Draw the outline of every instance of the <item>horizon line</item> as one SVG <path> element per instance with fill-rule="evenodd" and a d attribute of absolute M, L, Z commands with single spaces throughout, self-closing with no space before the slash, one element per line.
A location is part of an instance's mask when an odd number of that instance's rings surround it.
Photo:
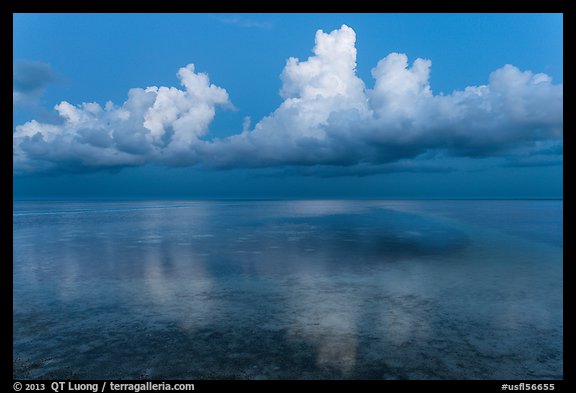
<path fill-rule="evenodd" d="M 563 200 L 563 197 L 475 197 L 449 197 L 427 198 L 406 198 L 402 197 L 388 198 L 378 198 L 372 197 L 368 198 L 356 197 L 291 197 L 213 197 L 195 198 L 145 197 L 141 198 L 127 197 L 37 197 L 13 198 L 12 202 L 36 202 L 81 201 L 93 201 L 91 202 L 106 201 L 530 201 Z"/>

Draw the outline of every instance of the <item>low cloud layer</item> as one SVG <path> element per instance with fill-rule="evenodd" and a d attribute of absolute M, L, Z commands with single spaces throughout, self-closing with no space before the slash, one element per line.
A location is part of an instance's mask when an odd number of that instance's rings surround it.
<path fill-rule="evenodd" d="M 167 87 L 134 88 L 128 92 L 128 98 L 122 105 L 89 103 L 78 105 L 63 102 L 54 107 L 62 120 L 61 124 L 48 124 L 32 121 L 16 127 L 13 140 L 15 173 L 54 171 L 94 171 L 155 163 L 172 166 L 201 165 L 220 168 L 257 167 L 290 167 L 303 173 L 364 174 L 398 171 L 449 171 L 454 158 L 463 157 L 474 160 L 499 158 L 504 165 L 554 165 L 562 162 L 563 104 L 563 85 L 553 83 L 549 76 L 506 65 L 490 74 L 486 85 L 468 87 L 448 95 L 434 95 L 429 84 L 431 64 L 429 59 L 417 59 L 411 64 L 405 54 L 390 53 L 372 69 L 373 85 L 370 89 L 356 74 L 356 36 L 352 29 L 344 25 L 331 33 L 317 32 L 313 55 L 305 61 L 289 58 L 282 73 L 281 106 L 250 128 L 248 121 L 238 127 L 244 131 L 224 139 L 211 139 L 208 130 L 218 107 L 233 107 L 226 90 L 210 83 L 207 74 L 195 72 L 194 65 L 188 65 L 177 72 L 183 88 Z"/>

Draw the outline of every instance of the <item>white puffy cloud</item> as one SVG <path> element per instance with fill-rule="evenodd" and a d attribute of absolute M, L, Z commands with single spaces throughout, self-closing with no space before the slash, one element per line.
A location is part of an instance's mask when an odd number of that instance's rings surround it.
<path fill-rule="evenodd" d="M 209 83 L 207 74 L 195 73 L 193 64 L 179 70 L 178 75 L 184 88 L 156 87 L 129 90 L 127 101 L 120 108 L 109 102 L 104 108 L 93 102 L 76 106 L 63 102 L 55 107 L 64 123 L 57 125 L 43 124 L 33 121 L 17 127 L 14 133 L 14 155 L 15 171 L 62 170 L 93 170 L 143 164 L 153 162 L 168 165 L 192 165 L 198 163 L 219 168 L 293 166 L 307 174 L 325 170 L 331 174 L 372 173 L 406 170 L 449 170 L 454 157 L 491 158 L 500 158 L 501 164 L 520 165 L 545 165 L 562 161 L 563 103 L 563 84 L 553 84 L 550 77 L 506 65 L 490 74 L 487 85 L 465 87 L 448 95 L 435 95 L 430 86 L 431 60 L 417 58 L 411 65 L 406 54 L 392 53 L 379 61 L 372 71 L 374 86 L 369 89 L 356 73 L 356 34 L 349 26 L 344 26 L 329 33 L 317 31 L 313 55 L 304 61 L 289 57 L 281 76 L 283 102 L 277 109 L 250 128 L 250 117 L 245 117 L 241 133 L 222 139 L 211 139 L 207 133 L 218 105 L 231 106 L 226 90 Z"/>
<path fill-rule="evenodd" d="M 522 146 L 527 149 L 539 141 L 554 140 L 561 144 L 563 103 L 562 84 L 554 85 L 548 76 L 520 70 L 513 66 L 506 65 L 490 74 L 488 85 L 468 87 L 448 95 L 434 95 L 429 82 L 432 61 L 418 58 L 410 65 L 406 54 L 392 53 L 380 60 L 371 73 L 375 80 L 373 89 L 367 88 L 356 73 L 355 33 L 350 27 L 343 27 L 328 34 L 318 30 L 313 55 L 304 62 L 290 57 L 283 72 L 281 95 L 285 100 L 276 111 L 256 124 L 253 130 L 205 145 L 207 158 L 213 165 L 227 167 L 243 166 L 304 165 L 354 167 L 339 170 L 343 173 L 353 173 L 357 167 L 359 173 L 413 170 L 446 167 L 438 164 L 439 157 L 454 156 L 472 156 L 481 157 L 502 155 Z"/>
<path fill-rule="evenodd" d="M 33 120 L 17 127 L 13 135 L 14 167 L 17 172 L 53 170 L 82 171 L 140 165 L 150 162 L 158 162 L 170 165 L 190 165 L 198 162 L 197 149 L 215 115 L 216 105 L 231 105 L 226 90 L 211 84 L 206 74 L 195 73 L 193 64 L 179 69 L 178 76 L 184 89 L 151 86 L 145 89 L 135 88 L 128 91 L 128 98 L 121 107 L 109 102 L 103 107 L 96 103 L 86 103 L 76 106 L 64 101 L 54 107 L 62 120 L 62 125 L 43 124 Z"/>

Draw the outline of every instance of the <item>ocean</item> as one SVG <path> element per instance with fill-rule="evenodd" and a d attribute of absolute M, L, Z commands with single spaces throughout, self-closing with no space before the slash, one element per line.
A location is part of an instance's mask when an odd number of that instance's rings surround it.
<path fill-rule="evenodd" d="M 221 201 L 14 201 L 13 218 L 13 378 L 22 379 L 512 379 L 563 379 L 563 202 L 558 200 L 351 200 Z"/>

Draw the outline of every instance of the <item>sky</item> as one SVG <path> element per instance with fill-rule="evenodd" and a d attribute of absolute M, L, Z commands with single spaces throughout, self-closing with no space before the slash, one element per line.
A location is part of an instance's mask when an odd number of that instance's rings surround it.
<path fill-rule="evenodd" d="M 178 199 L 251 198 L 562 198 L 563 132 L 563 20 L 561 14 L 13 14 L 13 185 L 15 199 L 141 198 Z"/>

